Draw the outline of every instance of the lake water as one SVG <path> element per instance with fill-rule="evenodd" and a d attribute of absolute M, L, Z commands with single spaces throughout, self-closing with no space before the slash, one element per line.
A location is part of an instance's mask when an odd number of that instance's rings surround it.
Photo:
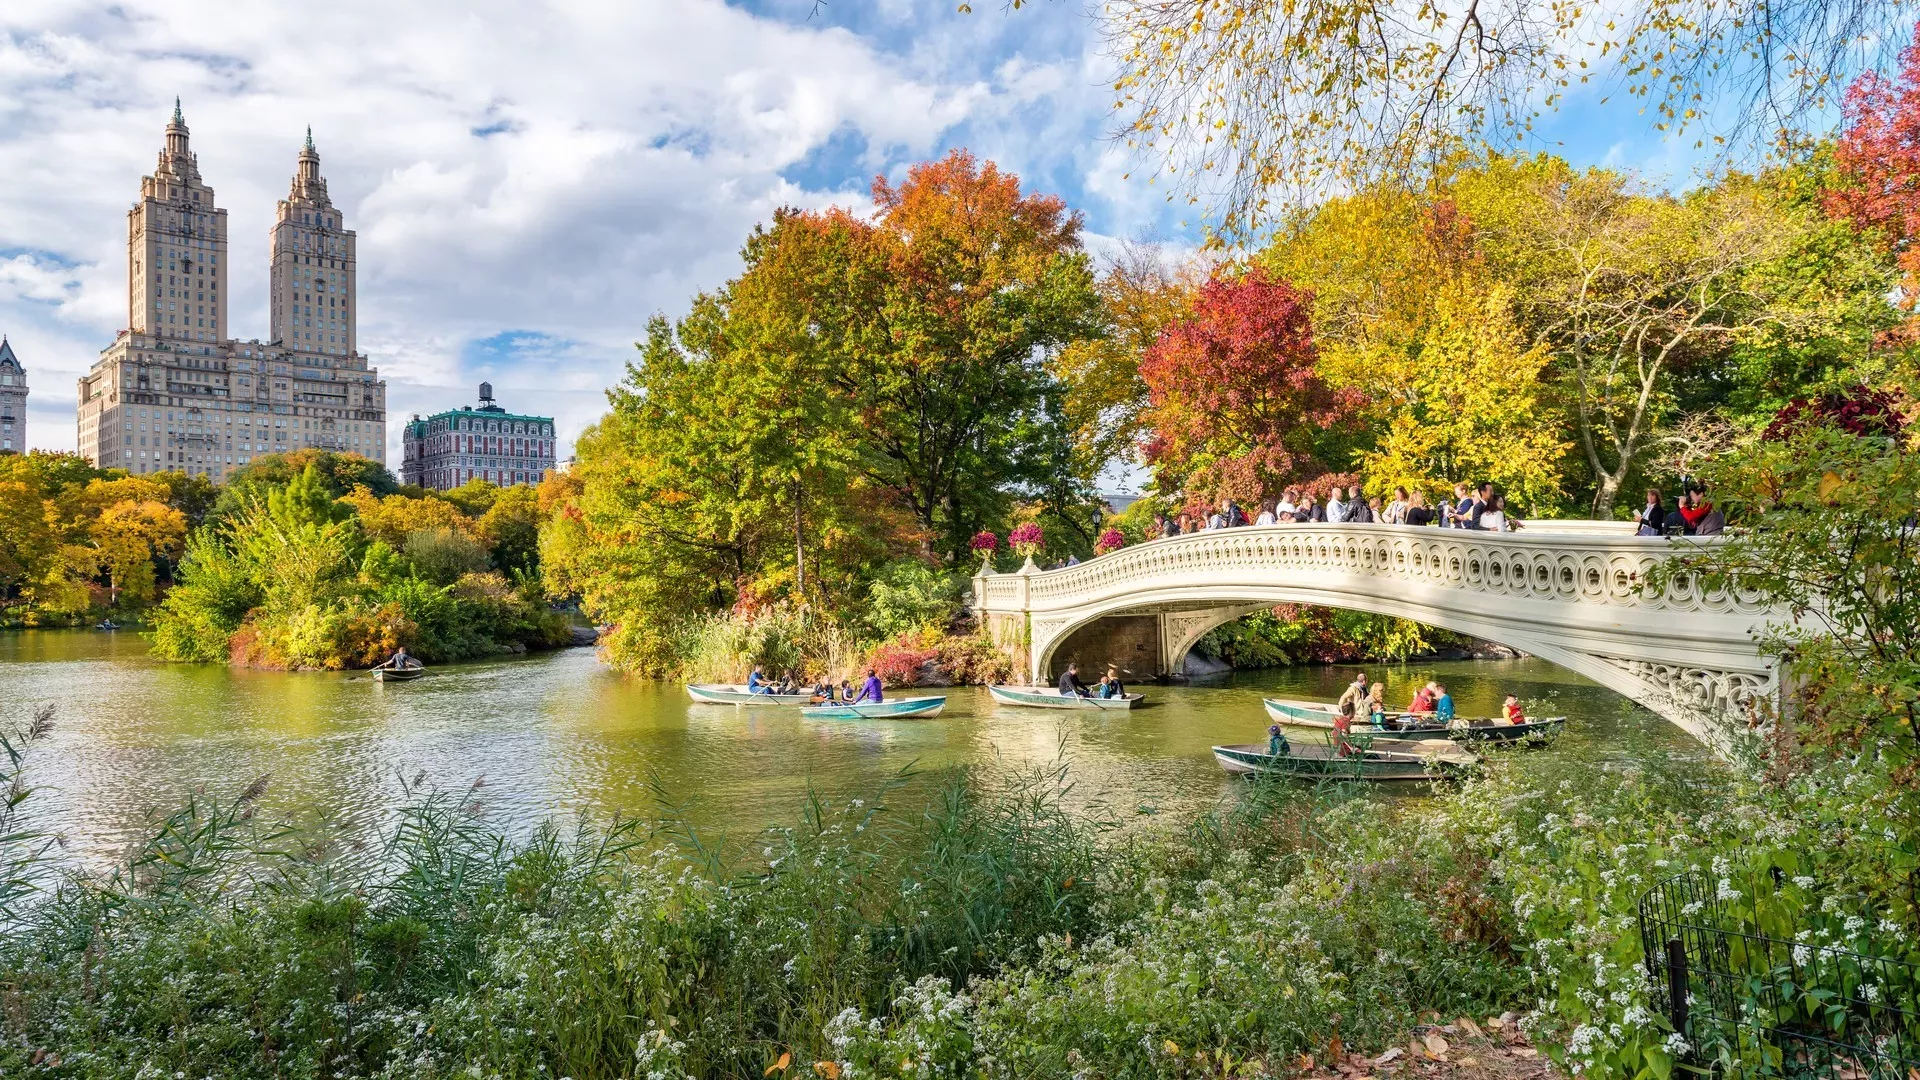
<path fill-rule="evenodd" d="M 1149 703 L 1130 713 L 1064 713 L 998 706 L 979 688 L 955 688 L 943 716 L 931 721 L 814 722 L 788 709 L 693 705 L 679 685 L 629 679 L 604 667 L 588 649 L 442 667 L 413 684 L 384 685 L 354 674 L 264 672 L 158 663 L 131 631 L 0 631 L 0 723 L 18 726 L 37 703 L 57 704 L 56 730 L 30 757 L 30 821 L 61 834 L 69 857 L 97 865 L 108 863 L 193 788 L 229 798 L 263 775 L 271 776 L 266 808 L 296 821 L 332 818 L 350 835 L 380 828 L 414 776 L 450 789 L 483 780 L 479 796 L 491 824 L 516 835 L 549 818 L 584 812 L 654 816 L 663 790 L 705 828 L 738 834 L 794 818 L 809 785 L 843 797 L 876 791 L 903 770 L 977 763 L 1044 764 L 1064 755 L 1076 780 L 1073 799 L 1119 816 L 1186 811 L 1217 798 L 1228 783 L 1208 752 L 1212 744 L 1265 741 L 1261 695 L 1333 700 L 1357 668 L 1338 666 L 1244 672 L 1192 686 L 1143 686 Z M 1448 684 L 1463 714 L 1490 715 L 1506 692 L 1520 693 L 1531 714 L 1570 716 L 1567 734 L 1546 753 L 1602 760 L 1647 742 L 1691 749 L 1688 737 L 1619 695 L 1542 660 L 1366 665 L 1371 678 L 1387 677 L 1389 703 L 1403 705 L 1416 685 L 1435 676 Z"/>

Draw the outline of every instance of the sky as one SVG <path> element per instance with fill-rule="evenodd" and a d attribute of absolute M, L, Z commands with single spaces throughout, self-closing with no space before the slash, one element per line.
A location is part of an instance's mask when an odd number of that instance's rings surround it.
<path fill-rule="evenodd" d="M 577 434 L 600 415 L 651 315 L 680 316 L 695 293 L 724 284 L 752 227 L 782 206 L 866 208 L 874 175 L 899 179 L 909 165 L 963 145 L 1082 210 L 1095 252 L 1126 238 L 1191 243 L 1190 211 L 1171 205 L 1111 134 L 1110 72 L 1093 18 L 1069 0 L 1010 11 L 990 0 L 963 14 L 951 0 L 421 0 L 329 0 L 324 4 L 236 4 L 228 0 L 8 0 L 0 10 L 0 324 L 30 376 L 29 445 L 39 449 L 75 448 L 74 382 L 126 324 L 126 212 L 153 166 L 177 95 L 204 178 L 229 214 L 231 328 L 241 339 L 267 336 L 268 228 L 310 124 L 332 198 L 358 236 L 359 344 L 388 383 L 390 461 L 399 461 L 399 420 L 472 403 L 483 379 L 510 411 L 555 416 L 564 458 Z M 1579 164 L 1607 164 L 1683 185 L 1697 162 L 1691 139 L 1664 141 L 1628 105 L 1600 105 L 1598 89 L 1578 94 L 1540 130 L 1539 143 Z"/>

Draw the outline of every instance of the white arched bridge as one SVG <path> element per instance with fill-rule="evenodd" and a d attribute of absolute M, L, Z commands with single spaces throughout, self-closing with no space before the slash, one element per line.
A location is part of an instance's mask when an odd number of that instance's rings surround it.
<path fill-rule="evenodd" d="M 1733 591 L 1702 592 L 1688 578 L 1676 577 L 1659 593 L 1644 586 L 1648 571 L 1686 546 L 1720 541 L 1634 537 L 1611 523 L 1538 522 L 1515 534 L 1385 525 L 1281 525 L 1200 532 L 1129 547 L 1076 566 L 1042 572 L 1029 563 L 1016 574 L 981 573 L 973 582 L 975 611 L 1034 683 L 1046 683 L 1071 658 L 1087 664 L 1117 662 L 1139 674 L 1178 673 L 1190 648 L 1211 628 L 1280 603 L 1315 605 L 1396 616 L 1502 644 L 1571 669 L 1640 702 L 1705 741 L 1717 744 L 1716 727 L 1779 692 L 1773 664 L 1758 648 L 1755 635 L 1777 614 L 1757 596 Z"/>

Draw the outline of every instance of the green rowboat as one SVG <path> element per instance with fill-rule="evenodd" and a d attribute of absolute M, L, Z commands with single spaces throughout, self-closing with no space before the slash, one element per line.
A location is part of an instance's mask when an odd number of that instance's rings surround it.
<path fill-rule="evenodd" d="M 929 696 L 871 703 L 821 705 L 802 707 L 801 716 L 809 719 L 828 720 L 890 719 L 929 718 L 939 715 L 947 700 L 944 696 Z"/>
<path fill-rule="evenodd" d="M 1416 742 L 1444 740 L 1496 743 L 1544 741 L 1565 728 L 1565 717 L 1545 718 L 1515 725 L 1494 722 L 1489 719 L 1459 718 L 1454 726 L 1440 724 L 1398 711 L 1385 714 L 1391 723 L 1405 723 L 1405 727 L 1379 727 L 1356 722 L 1351 731 L 1355 737 L 1366 735 L 1389 740 Z M 1266 697 L 1263 702 L 1267 715 L 1275 722 L 1292 726 L 1331 729 L 1338 710 L 1332 705 Z"/>
<path fill-rule="evenodd" d="M 1223 770 L 1234 775 L 1258 774 L 1317 779 L 1351 780 L 1375 782 L 1419 782 L 1458 774 L 1476 760 L 1470 756 L 1440 756 L 1402 752 L 1369 750 L 1342 757 L 1332 746 L 1294 746 L 1286 755 L 1270 755 L 1265 745 L 1213 746 L 1212 752 Z"/>
<path fill-rule="evenodd" d="M 751 693 L 744 684 L 687 684 L 686 690 L 695 702 L 715 704 L 756 705 L 805 705 L 812 699 L 811 691 L 792 694 Z"/>
<path fill-rule="evenodd" d="M 1145 698 L 1142 694 L 1130 693 L 1117 698 L 1104 698 L 1076 695 L 1063 695 L 1057 688 L 1043 687 L 1017 687 L 990 685 L 986 688 L 995 701 L 1004 704 L 1035 708 L 1116 711 L 1129 711 Z"/>

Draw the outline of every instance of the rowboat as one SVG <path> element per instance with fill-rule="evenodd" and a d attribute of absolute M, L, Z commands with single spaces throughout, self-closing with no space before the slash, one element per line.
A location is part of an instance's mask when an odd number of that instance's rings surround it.
<path fill-rule="evenodd" d="M 714 704 L 763 705 L 804 705 L 812 699 L 812 691 L 790 694 L 773 694 L 758 692 L 749 692 L 748 687 L 742 684 L 689 684 L 685 687 L 691 698 L 697 702 Z"/>
<path fill-rule="evenodd" d="M 1444 756 L 1405 752 L 1369 750 L 1342 757 L 1332 746 L 1294 746 L 1285 754 L 1271 755 L 1263 744 L 1213 746 L 1212 752 L 1223 770 L 1233 775 L 1254 774 L 1276 775 L 1314 779 L 1355 780 L 1378 782 L 1419 782 L 1457 774 L 1476 760 L 1470 756 Z"/>
<path fill-rule="evenodd" d="M 996 702 L 1018 706 L 1053 709 L 1130 710 L 1145 698 L 1143 694 L 1131 693 L 1115 698 L 1103 698 L 1078 695 L 1064 695 L 1057 688 L 1043 687 L 1017 687 L 990 685 L 986 688 Z"/>
<path fill-rule="evenodd" d="M 1407 725 L 1402 727 L 1356 723 L 1352 729 L 1353 736 L 1368 735 L 1383 739 L 1413 742 L 1443 740 L 1483 742 L 1541 742 L 1564 729 L 1565 717 L 1544 718 L 1511 725 L 1481 718 L 1458 718 L 1453 726 L 1418 718 L 1416 714 L 1394 711 L 1385 714 L 1389 720 Z M 1262 700 L 1268 717 L 1275 722 L 1292 726 L 1331 729 L 1338 713 L 1335 707 L 1320 703 L 1268 698 Z"/>
<path fill-rule="evenodd" d="M 373 679 L 379 682 L 402 682 L 415 680 L 421 678 L 426 672 L 425 667 L 415 667 L 402 669 L 380 667 L 372 669 Z"/>
<path fill-rule="evenodd" d="M 946 702 L 945 696 L 928 696 L 871 703 L 847 704 L 827 704 L 803 707 L 800 711 L 804 718 L 826 720 L 889 719 L 930 718 L 939 715 Z"/>

